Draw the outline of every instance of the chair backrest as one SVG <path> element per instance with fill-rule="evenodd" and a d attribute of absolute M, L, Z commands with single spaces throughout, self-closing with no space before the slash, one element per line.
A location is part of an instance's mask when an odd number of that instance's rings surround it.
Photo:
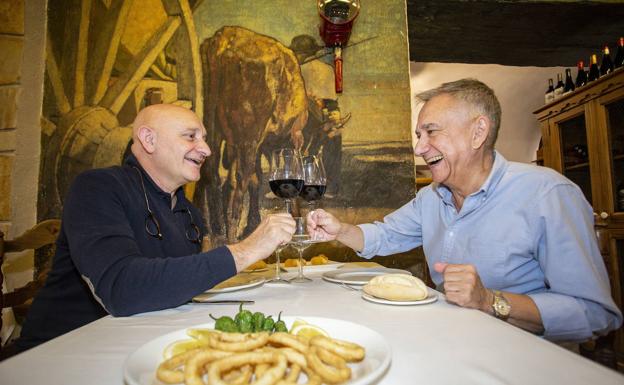
<path fill-rule="evenodd" d="M 4 261 L 5 253 L 14 252 L 19 252 L 29 250 L 35 250 L 54 243 L 60 230 L 61 222 L 59 219 L 49 219 L 39 223 L 19 236 L 11 240 L 6 240 L 4 235 L 0 230 L 0 268 Z M 0 290 L 0 309 L 11 308 L 17 313 L 19 308 L 20 313 L 24 316 L 28 308 L 30 301 L 45 282 L 46 274 L 39 274 L 24 286 L 5 293 Z M 4 277 L 1 267 L 0 270 L 0 288 L 2 288 Z M 0 316 L 0 330 L 2 327 L 2 320 Z"/>

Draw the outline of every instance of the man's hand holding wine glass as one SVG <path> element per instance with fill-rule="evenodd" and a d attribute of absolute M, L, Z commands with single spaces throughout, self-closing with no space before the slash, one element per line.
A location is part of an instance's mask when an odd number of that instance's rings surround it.
<path fill-rule="evenodd" d="M 329 241 L 336 240 L 357 251 L 361 251 L 364 246 L 364 242 L 363 233 L 359 227 L 339 221 L 335 216 L 322 209 L 316 209 L 307 214 L 307 229 L 311 238 L 317 241 Z"/>
<path fill-rule="evenodd" d="M 255 230 L 245 239 L 238 243 L 228 246 L 234 257 L 236 268 L 238 272 L 242 271 L 250 265 L 262 259 L 269 257 L 278 246 L 288 243 L 291 239 L 296 229 L 296 225 L 292 216 L 288 213 L 279 213 L 266 216 Z"/>

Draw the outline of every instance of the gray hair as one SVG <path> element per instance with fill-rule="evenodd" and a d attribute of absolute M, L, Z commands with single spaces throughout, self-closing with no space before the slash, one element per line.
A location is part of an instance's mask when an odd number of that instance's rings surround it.
<path fill-rule="evenodd" d="M 486 143 L 488 147 L 493 148 L 497 138 L 502 114 L 500 104 L 493 90 L 477 79 L 467 78 L 451 82 L 445 83 L 436 88 L 422 92 L 416 95 L 416 99 L 424 103 L 439 95 L 448 94 L 471 105 L 480 113 L 487 116 L 490 120 L 492 124 Z"/>

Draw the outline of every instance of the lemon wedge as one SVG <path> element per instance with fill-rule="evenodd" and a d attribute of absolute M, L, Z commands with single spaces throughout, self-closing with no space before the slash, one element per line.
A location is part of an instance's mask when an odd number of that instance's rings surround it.
<path fill-rule="evenodd" d="M 318 326 L 306 323 L 307 324 L 300 324 L 292 328 L 290 333 L 294 335 L 308 339 L 310 339 L 315 336 L 324 336 L 329 337 L 328 333 L 324 330 Z"/>
<path fill-rule="evenodd" d="M 215 333 L 219 333 L 221 332 L 214 329 L 202 328 L 189 328 L 186 332 L 188 336 L 192 337 L 194 339 L 207 342 L 209 338 L 210 335 Z"/>
<path fill-rule="evenodd" d="M 293 330 L 298 326 L 304 324 L 308 324 L 305 320 L 297 318 L 293 323 L 289 332 L 289 333 L 293 334 Z"/>
<path fill-rule="evenodd" d="M 207 346 L 207 342 L 201 340 L 195 339 L 188 339 L 186 340 L 177 340 L 172 342 L 166 346 L 163 352 L 164 359 L 168 359 L 174 356 L 199 347 Z"/>

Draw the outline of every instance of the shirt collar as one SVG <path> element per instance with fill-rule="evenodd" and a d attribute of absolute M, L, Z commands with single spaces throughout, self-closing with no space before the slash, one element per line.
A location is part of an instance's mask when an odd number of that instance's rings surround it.
<path fill-rule="evenodd" d="M 494 162 L 490 173 L 485 181 L 478 190 L 469 195 L 471 196 L 475 196 L 483 193 L 485 198 L 490 195 L 502 178 L 508 166 L 508 161 L 496 150 L 493 151 Z M 436 183 L 432 186 L 434 190 L 446 204 L 453 205 L 452 194 L 449 188 L 443 185 Z"/>

